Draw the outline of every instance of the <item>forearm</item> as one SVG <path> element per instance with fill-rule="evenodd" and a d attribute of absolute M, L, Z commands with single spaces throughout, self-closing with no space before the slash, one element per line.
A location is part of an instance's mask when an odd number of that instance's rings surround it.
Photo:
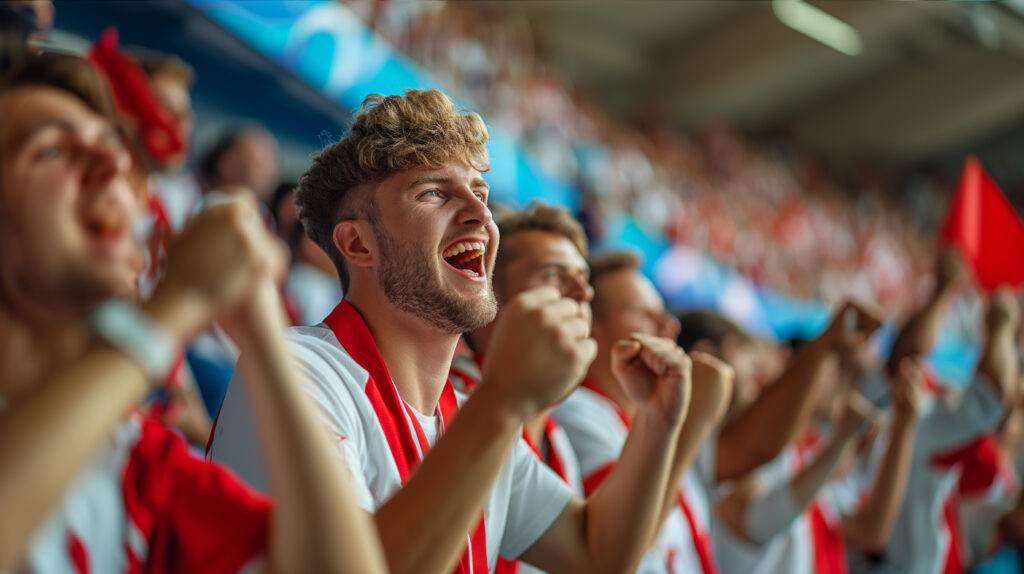
<path fill-rule="evenodd" d="M 702 446 L 714 427 L 716 420 L 694 411 L 695 405 L 691 404 L 690 412 L 679 434 L 673 456 L 657 522 L 657 527 L 654 532 L 655 537 L 674 506 L 678 503 L 678 494 L 682 478 L 694 462 Z"/>
<path fill-rule="evenodd" d="M 633 422 L 620 458 L 613 470 L 599 488 L 586 500 L 586 559 L 581 561 L 584 565 L 573 570 L 580 572 L 624 572 L 634 570 L 660 529 L 659 515 L 662 511 L 673 453 L 677 451 L 678 429 L 666 428 L 664 423 L 652 417 L 638 416 Z"/>
<path fill-rule="evenodd" d="M 925 304 L 907 323 L 899 333 L 894 343 L 887 362 L 887 366 L 890 372 L 894 372 L 900 361 L 909 356 L 925 356 L 931 351 L 937 339 L 944 321 L 946 312 L 952 298 L 954 291 L 950 286 L 940 286 L 934 291 Z"/>
<path fill-rule="evenodd" d="M 390 571 L 396 574 L 424 572 L 448 572 L 454 568 L 466 544 L 467 536 L 475 527 L 498 474 L 508 459 L 511 446 L 518 439 L 522 417 L 508 412 L 501 396 L 484 383 L 463 406 L 444 434 L 412 475 L 407 484 L 375 513 L 375 519 Z"/>
<path fill-rule="evenodd" d="M 817 383 L 829 361 L 836 360 L 834 353 L 822 336 L 805 346 L 791 362 L 789 367 L 774 384 L 768 386 L 759 398 L 744 412 L 724 427 L 719 435 L 716 460 L 716 479 L 720 482 L 740 477 L 773 459 L 805 429 L 811 417 L 817 396 Z"/>
<path fill-rule="evenodd" d="M 852 431 L 837 433 L 812 464 L 794 478 L 789 487 L 794 501 L 798 508 L 803 509 L 809 506 L 818 495 L 825 484 L 830 480 L 835 469 L 849 449 L 853 446 L 856 433 Z"/>
<path fill-rule="evenodd" d="M 47 381 L 38 383 L 37 391 L 23 398 L 0 415 L 0 508 L 4 509 L 0 514 L 0 570 L 12 567 L 19 561 L 35 529 L 58 504 L 71 484 L 109 440 L 112 431 L 130 409 L 140 403 L 151 388 L 142 366 L 133 357 L 105 344 L 97 344 L 70 363 L 60 368 Z M 145 308 L 149 318 L 164 329 L 173 340 L 179 340 L 191 330 L 195 316 L 179 297 L 165 295 L 156 298 Z"/>
<path fill-rule="evenodd" d="M 270 487 L 275 503 L 271 524 L 270 562 L 277 571 L 316 572 L 385 572 L 384 565 L 369 516 L 358 507 L 350 493 L 348 476 L 301 384 L 298 372 L 290 356 L 284 336 L 285 326 L 274 286 L 268 281 L 260 286 L 240 329 L 234 334 L 242 351 L 238 366 L 252 410 Z"/>
<path fill-rule="evenodd" d="M 1018 374 L 1018 361 L 1014 330 L 1011 324 L 1005 323 L 990 328 L 977 369 L 978 374 L 991 383 L 998 394 L 1006 401 L 1011 402 L 1015 400 L 1013 390 Z"/>
<path fill-rule="evenodd" d="M 844 518 L 843 523 L 844 534 L 851 545 L 871 554 L 880 551 L 888 540 L 897 517 L 902 507 L 906 491 L 916 426 L 916 418 L 898 418 L 894 421 L 891 437 L 878 472 L 867 498 L 854 515 Z"/>

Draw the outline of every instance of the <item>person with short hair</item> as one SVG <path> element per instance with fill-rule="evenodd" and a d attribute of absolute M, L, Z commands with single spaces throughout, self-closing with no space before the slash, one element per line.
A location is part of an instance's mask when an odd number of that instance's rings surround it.
<path fill-rule="evenodd" d="M 616 373 L 615 354 L 623 352 L 621 340 L 631 338 L 637 340 L 663 338 L 674 339 L 678 326 L 673 316 L 666 312 L 663 301 L 651 282 L 639 272 L 640 259 L 632 252 L 610 252 L 589 259 L 590 280 L 594 290 L 593 314 L 595 339 L 598 343 L 598 357 L 591 365 L 583 385 L 553 410 L 553 416 L 565 429 L 580 462 L 586 493 L 598 490 L 612 473 L 625 463 L 624 446 L 635 423 L 636 403 L 627 387 L 621 384 Z M 652 541 L 654 548 L 645 561 L 643 572 L 700 572 L 714 574 L 718 572 L 710 536 L 710 510 L 708 497 L 699 491 L 700 469 L 710 464 L 702 447 L 708 434 L 723 414 L 731 392 L 732 372 L 728 366 L 706 355 L 691 352 L 693 367 L 690 413 L 680 431 L 669 478 L 663 491 L 658 531 Z"/>
<path fill-rule="evenodd" d="M 610 474 L 603 487 L 583 500 L 533 454 L 521 437 L 521 426 L 561 400 L 579 382 L 596 351 L 585 308 L 549 285 L 528 290 L 508 301 L 492 333 L 479 385 L 468 398 L 457 394 L 447 376 L 461 334 L 488 325 L 498 312 L 491 279 L 499 237 L 488 206 L 486 127 L 478 114 L 458 109 L 440 90 L 407 90 L 403 96 L 370 95 L 355 118 L 348 136 L 323 150 L 300 180 L 296 201 L 304 228 L 336 264 L 346 298 L 320 326 L 293 328 L 292 349 L 323 412 L 323 419 L 351 468 L 362 506 L 373 513 L 392 572 L 481 572 L 493 570 L 499 556 L 522 561 L 551 572 L 626 572 L 635 568 L 653 537 L 672 455 L 689 402 L 690 368 L 689 359 L 668 340 L 625 343 L 616 363 L 639 405 L 620 469 Z M 212 437 L 210 453 L 256 484 L 263 483 L 261 463 L 251 448 L 248 408 L 232 383 Z"/>
<path fill-rule="evenodd" d="M 379 547 L 364 516 L 352 502 L 348 479 L 318 425 L 284 349 L 282 316 L 273 291 L 277 253 L 252 209 L 237 202 L 208 209 L 184 230 L 172 251 L 166 279 L 151 299 L 139 308 L 132 303 L 142 258 L 132 234 L 137 202 L 127 178 L 131 159 L 115 126 L 112 103 L 105 86 L 88 63 L 71 55 L 28 56 L 21 67 L 0 72 L 0 242 L 0 347 L 4 366 L 0 386 L 0 571 L 63 572 L 384 572 Z M 226 469 L 194 457 L 177 434 L 133 410 L 170 368 L 178 346 L 215 318 L 223 320 L 247 354 L 238 369 L 248 374 L 246 391 L 253 405 L 257 442 L 268 463 L 273 500 L 251 490 Z"/>

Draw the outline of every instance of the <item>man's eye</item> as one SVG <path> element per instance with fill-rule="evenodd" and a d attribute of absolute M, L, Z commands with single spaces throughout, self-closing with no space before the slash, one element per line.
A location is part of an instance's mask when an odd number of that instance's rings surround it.
<path fill-rule="evenodd" d="M 52 159 L 58 156 L 60 150 L 60 146 L 56 144 L 46 146 L 40 149 L 38 156 L 41 159 Z"/>
<path fill-rule="evenodd" d="M 485 203 L 487 198 L 486 193 L 482 192 L 475 192 L 476 197 L 482 202 Z"/>
<path fill-rule="evenodd" d="M 422 193 L 420 197 L 423 198 L 440 198 L 442 193 L 438 190 L 429 190 Z"/>

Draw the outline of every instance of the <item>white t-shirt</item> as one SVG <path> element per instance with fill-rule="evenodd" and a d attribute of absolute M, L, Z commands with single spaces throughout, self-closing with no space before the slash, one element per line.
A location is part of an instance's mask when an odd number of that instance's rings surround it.
<path fill-rule="evenodd" d="M 366 392 L 370 374 L 351 357 L 328 327 L 320 326 L 291 328 L 289 336 L 292 351 L 305 376 L 308 392 L 320 409 L 325 423 L 335 439 L 343 459 L 352 473 L 354 493 L 360 505 L 370 512 L 377 510 L 402 487 L 401 478 L 386 437 Z M 538 540 L 563 510 L 572 493 L 569 487 L 537 458 L 522 439 L 517 439 L 508 461 L 499 474 L 484 508 L 488 563 L 492 569 L 499 555 L 513 560 Z M 249 408 L 238 381 L 233 381 L 227 392 L 211 438 L 209 456 L 228 465 L 255 487 L 263 490 L 267 488 L 262 462 L 256 447 Z M 423 429 L 436 428 L 426 416 Z M 459 395 L 459 402 L 466 400 L 466 395 Z M 437 437 L 428 435 L 431 445 Z"/>
<path fill-rule="evenodd" d="M 588 388 L 582 387 L 575 390 L 552 414 L 567 434 L 579 461 L 585 490 L 588 495 L 595 490 L 619 458 L 629 430 L 627 423 L 610 400 Z M 638 571 L 642 573 L 702 573 L 702 566 L 692 539 L 690 526 L 680 507 L 677 503 L 672 509 L 658 536 L 655 548 L 645 556 Z M 710 529 L 710 508 L 704 487 L 696 471 L 692 467 L 682 479 L 682 488 L 699 528 Z"/>
<path fill-rule="evenodd" d="M 917 429 L 905 500 L 884 553 L 884 560 L 894 568 L 909 574 L 941 574 L 953 538 L 946 517 L 948 500 L 956 488 L 961 475 L 961 467 L 937 465 L 935 460 L 993 430 L 1002 418 L 1004 406 L 1000 398 L 985 381 L 975 380 L 966 388 L 958 404 L 951 405 L 937 397 L 929 397 Z M 876 441 L 876 452 L 884 441 Z M 882 457 L 877 452 L 876 461 Z"/>

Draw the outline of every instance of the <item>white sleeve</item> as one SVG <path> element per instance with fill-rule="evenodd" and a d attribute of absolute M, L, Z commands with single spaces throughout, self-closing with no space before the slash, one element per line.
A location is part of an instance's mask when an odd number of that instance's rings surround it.
<path fill-rule="evenodd" d="M 805 511 L 807 507 L 799 507 L 792 495 L 789 482 L 777 485 L 772 489 L 750 500 L 747 505 L 743 520 L 746 538 L 758 545 L 764 545 L 784 530 Z"/>
<path fill-rule="evenodd" d="M 553 471 L 539 460 L 524 440 L 520 437 L 513 446 L 510 462 L 514 479 L 511 488 L 509 506 L 504 535 L 501 542 L 500 555 L 509 559 L 516 559 L 543 535 L 563 510 L 573 494 L 571 488 Z"/>
<path fill-rule="evenodd" d="M 618 460 L 626 439 L 627 432 L 614 410 L 603 404 L 604 399 L 584 389 L 578 389 L 552 412 L 553 416 L 566 433 L 577 457 L 585 486 L 594 473 L 604 469 Z"/>
<path fill-rule="evenodd" d="M 937 400 L 934 410 L 923 418 L 917 431 L 915 453 L 920 457 L 930 459 L 934 456 L 959 447 L 993 429 L 999 424 L 1004 412 L 1004 405 L 1002 400 L 991 387 L 989 382 L 981 380 L 979 375 L 966 389 L 959 404 L 951 406 L 944 400 Z"/>
<path fill-rule="evenodd" d="M 306 390 L 319 408 L 321 416 L 351 475 L 351 485 L 360 506 L 372 512 L 375 506 L 365 479 L 365 439 L 352 396 L 342 378 L 348 376 L 318 349 L 316 343 L 323 343 L 289 336 L 290 348 L 306 384 Z M 243 381 L 236 371 L 221 406 L 210 441 L 208 458 L 226 465 L 253 487 L 265 493 L 269 493 L 263 462 Z"/>

